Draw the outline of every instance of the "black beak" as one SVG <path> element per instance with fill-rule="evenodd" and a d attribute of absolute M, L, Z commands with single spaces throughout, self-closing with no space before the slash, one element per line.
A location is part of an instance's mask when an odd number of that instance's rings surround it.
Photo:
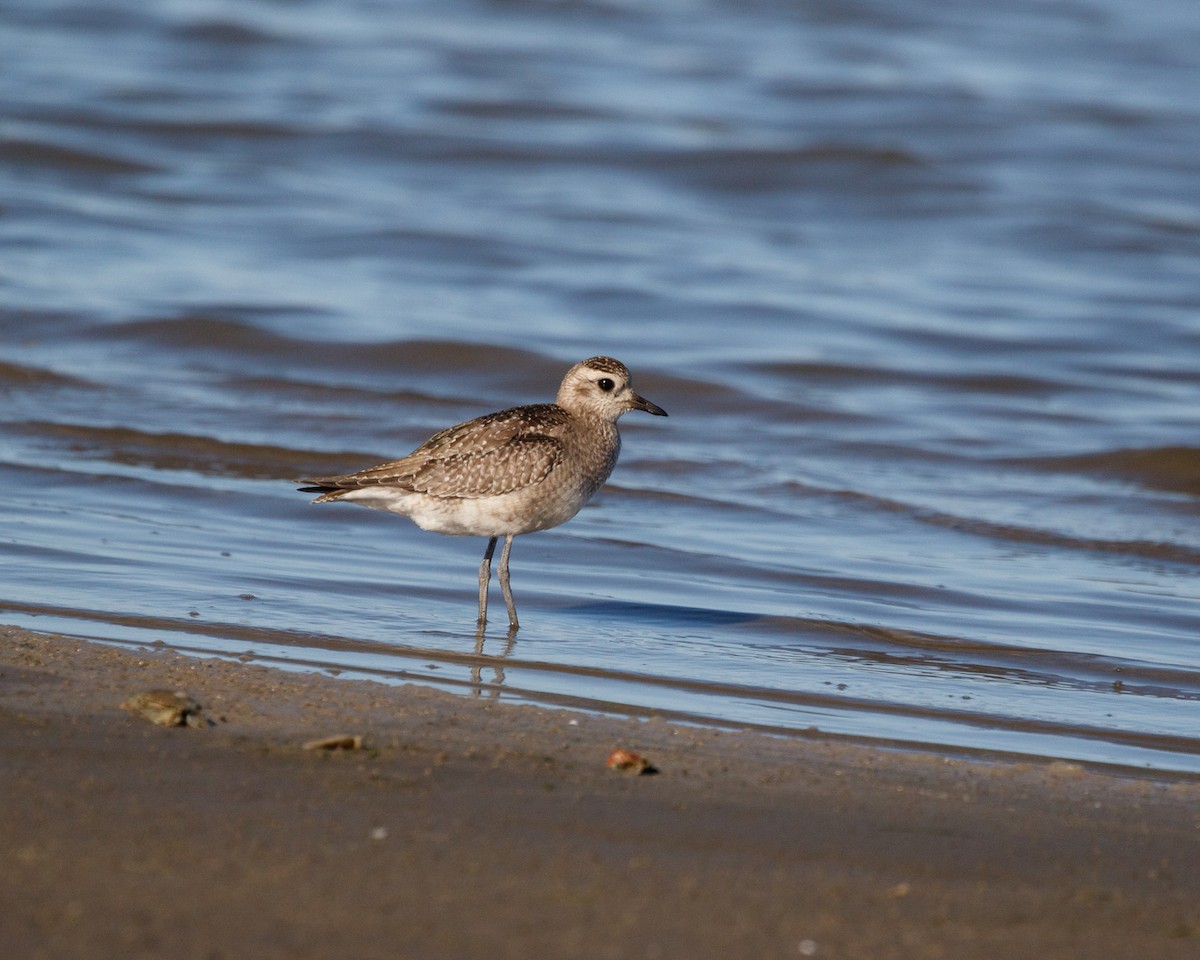
<path fill-rule="evenodd" d="M 658 416 L 668 416 L 667 412 L 657 405 L 634 393 L 632 400 L 632 409 L 640 410 Z"/>

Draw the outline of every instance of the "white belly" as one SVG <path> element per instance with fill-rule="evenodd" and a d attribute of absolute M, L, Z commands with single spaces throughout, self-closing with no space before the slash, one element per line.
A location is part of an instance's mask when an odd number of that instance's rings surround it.
<path fill-rule="evenodd" d="M 410 517 L 422 529 L 450 535 L 498 536 L 529 533 L 554 527 L 572 518 L 589 498 L 584 490 L 559 484 L 551 486 L 540 485 L 505 495 L 473 499 L 436 497 L 384 487 L 364 488 L 348 491 L 340 499 Z"/>

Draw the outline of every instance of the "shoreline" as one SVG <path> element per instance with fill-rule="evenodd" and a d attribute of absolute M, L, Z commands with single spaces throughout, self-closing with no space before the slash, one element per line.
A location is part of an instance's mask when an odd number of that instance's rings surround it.
<path fill-rule="evenodd" d="M 14 957 L 181 957 L 758 957 L 1191 957 L 1200 946 L 1200 783 L 1173 775 L 1108 770 L 1071 763 L 966 758 L 815 737 L 787 737 L 507 703 L 437 691 L 179 654 L 165 647 L 138 651 L 0 626 L 0 741 L 4 770 L 0 938 Z M 203 729 L 159 728 L 119 708 L 128 696 L 153 688 L 185 689 L 214 723 Z M 606 770 L 605 759 L 618 746 L 644 755 L 659 773 L 636 777 Z M 361 751 L 305 751 L 303 742 L 332 734 L 362 735 Z"/>

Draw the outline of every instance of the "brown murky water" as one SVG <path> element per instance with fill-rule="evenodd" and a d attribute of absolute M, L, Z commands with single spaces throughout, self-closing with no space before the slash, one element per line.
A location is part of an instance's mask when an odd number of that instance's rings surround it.
<path fill-rule="evenodd" d="M 23 626 L 440 685 L 475 693 L 791 730 L 1200 772 L 1200 185 L 1196 77 L 1200 31 L 1191 2 L 1037 4 L 525 3 L 15 1 L 0 9 L 0 59 L 6 65 L 0 224 L 0 618 Z M 439 427 L 503 406 L 549 399 L 568 364 L 599 352 L 621 357 L 670 420 L 626 418 L 624 458 L 601 498 L 567 526 L 516 542 L 512 574 L 524 625 L 516 639 L 474 637 L 474 579 L 483 541 L 434 537 L 401 520 L 349 507 L 311 507 L 286 478 L 351 469 L 404 453 Z"/>

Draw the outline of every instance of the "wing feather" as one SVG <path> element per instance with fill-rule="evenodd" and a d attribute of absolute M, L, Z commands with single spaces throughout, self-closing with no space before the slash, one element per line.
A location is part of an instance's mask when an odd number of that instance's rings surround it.
<path fill-rule="evenodd" d="M 316 478 L 304 482 L 312 484 L 311 491 L 325 494 L 321 499 L 336 499 L 344 491 L 374 486 L 391 486 L 436 497 L 475 499 L 514 492 L 544 480 L 562 459 L 563 442 L 552 433 L 565 422 L 565 413 L 553 404 L 504 410 L 440 431 L 406 457 L 343 476 Z"/>

